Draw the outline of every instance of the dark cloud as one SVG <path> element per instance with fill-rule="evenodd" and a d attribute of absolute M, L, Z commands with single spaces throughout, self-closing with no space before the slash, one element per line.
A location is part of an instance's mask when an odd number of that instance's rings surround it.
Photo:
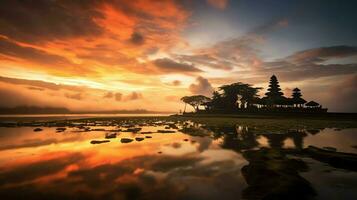
<path fill-rule="evenodd" d="M 78 66 L 70 61 L 66 58 L 61 56 L 48 53 L 42 50 L 37 49 L 30 47 L 21 46 L 17 44 L 6 39 L 0 37 L 0 54 L 6 55 L 12 57 L 19 59 L 21 59 L 35 63 L 43 65 L 47 65 L 55 67 L 57 66 L 66 67 L 71 67 Z M 80 69 L 83 69 L 82 73 L 83 72 L 85 72 L 83 68 Z"/>
<path fill-rule="evenodd" d="M 3 77 L 0 76 L 0 82 L 2 82 L 19 85 L 27 85 L 31 86 L 31 89 L 34 89 L 34 87 L 38 88 L 37 90 L 45 88 L 48 89 L 53 90 L 57 90 L 64 89 L 74 91 L 81 91 L 84 89 L 83 87 L 66 85 L 60 84 L 56 84 L 43 81 L 35 80 L 19 79 L 15 78 Z"/>
<path fill-rule="evenodd" d="M 72 94 L 70 93 L 66 93 L 65 96 L 66 98 L 78 100 L 82 100 L 83 99 L 82 94 L 83 93 L 78 93 Z"/>
<path fill-rule="evenodd" d="M 114 94 L 114 97 L 116 101 L 121 101 L 123 96 L 121 93 L 118 92 Z"/>
<path fill-rule="evenodd" d="M 115 101 L 128 101 L 142 99 L 143 97 L 143 95 L 141 93 L 137 92 L 131 92 L 131 93 L 127 95 L 123 95 L 123 94 L 118 92 L 114 93 L 112 92 L 108 92 L 102 97 L 105 98 L 114 98 Z"/>
<path fill-rule="evenodd" d="M 129 101 L 134 100 L 142 99 L 143 97 L 143 95 L 141 93 L 137 92 L 133 92 L 131 93 L 125 97 L 125 100 Z"/>
<path fill-rule="evenodd" d="M 222 78 L 224 79 L 216 78 L 212 79 L 216 83 L 221 83 L 232 82 L 237 80 L 253 84 L 261 83 L 265 83 L 269 78 L 273 74 L 277 75 L 280 81 L 286 82 L 308 80 L 327 77 L 331 77 L 341 75 L 345 75 L 357 73 L 357 64 L 330 64 L 326 65 L 310 64 L 301 64 L 299 65 L 290 63 L 283 61 L 285 62 L 272 62 L 274 63 L 267 62 L 262 64 L 262 68 L 257 70 L 251 71 L 239 71 L 235 72 L 235 76 L 228 78 Z"/>
<path fill-rule="evenodd" d="M 133 32 L 130 39 L 130 42 L 136 45 L 142 45 L 144 43 L 144 39 L 143 35 L 138 32 Z"/>
<path fill-rule="evenodd" d="M 345 58 L 357 55 L 357 47 L 347 46 L 333 46 L 329 47 L 325 47 L 310 49 L 298 52 L 285 58 L 276 61 L 263 63 L 263 68 L 255 73 L 260 74 L 266 73 L 275 74 L 279 75 L 283 81 L 292 81 L 309 79 L 333 76 L 342 75 L 346 75 L 350 74 L 357 73 L 357 59 L 352 59 L 351 62 L 353 63 L 343 64 L 339 64 L 327 63 L 327 61 L 333 62 L 332 58 Z"/>
<path fill-rule="evenodd" d="M 181 63 L 175 61 L 168 58 L 160 58 L 162 59 L 157 59 L 153 61 L 154 64 L 160 71 L 165 72 L 175 72 L 188 73 L 201 72 L 203 71 L 199 69 L 194 66 L 194 65 L 181 62 Z"/>
<path fill-rule="evenodd" d="M 204 78 L 200 76 L 201 77 L 197 77 L 196 82 L 197 83 L 194 83 L 189 86 L 189 91 L 190 89 L 191 93 L 196 94 L 207 95 L 211 95 L 213 91 L 213 87 L 212 86 L 207 79 Z"/>
<path fill-rule="evenodd" d="M 27 89 L 31 90 L 44 91 L 45 89 L 44 88 L 34 87 L 27 87 Z"/>
<path fill-rule="evenodd" d="M 204 52 L 202 53 L 195 54 L 189 55 L 175 55 L 175 58 L 183 62 L 188 62 L 197 64 L 205 67 L 209 67 L 215 69 L 229 70 L 233 69 L 234 63 L 231 62 L 220 58 L 213 54 Z"/>
<path fill-rule="evenodd" d="M 24 42 L 35 43 L 52 40 L 66 38 L 70 38 L 82 36 L 95 36 L 101 33 L 101 28 L 94 21 L 95 18 L 103 18 L 103 15 L 95 9 L 95 2 L 101 2 L 99 1 L 89 1 L 85 3 L 80 1 L 62 0 L 36 0 L 35 2 L 30 0 L 2 0 L 0 8 L 0 34 L 4 35 L 12 39 Z"/>
<path fill-rule="evenodd" d="M 280 81 L 286 82 L 308 80 L 344 75 L 348 75 L 357 73 L 357 60 L 355 56 L 357 54 L 356 47 L 348 46 L 332 46 L 330 47 L 325 47 L 309 49 L 295 53 L 287 57 L 268 62 L 262 62 L 259 68 L 236 71 L 234 77 L 229 79 L 211 79 L 218 83 L 223 83 L 228 80 L 233 81 L 238 79 L 241 81 L 253 84 L 261 83 L 265 83 L 272 74 L 278 75 Z M 349 59 L 348 63 L 334 63 L 334 58 L 340 58 Z"/>
<path fill-rule="evenodd" d="M 200 66 L 214 68 L 212 69 L 231 70 L 236 68 L 247 69 L 256 68 L 261 59 L 258 54 L 259 52 L 254 46 L 259 39 L 255 36 L 245 36 L 236 38 L 219 42 L 209 48 L 201 49 L 194 54 L 190 55 L 175 55 L 175 58 L 183 62 L 190 62 L 196 64 Z"/>
<path fill-rule="evenodd" d="M 357 47 L 353 46 L 340 45 L 340 46 L 321 47 L 319 48 L 310 49 L 298 52 L 288 57 L 289 58 L 286 59 L 299 64 L 304 63 L 317 63 L 325 61 L 332 58 L 342 58 L 357 55 Z"/>
<path fill-rule="evenodd" d="M 292 81 L 305 80 L 319 78 L 350 74 L 357 73 L 357 64 L 341 64 L 319 65 L 315 65 L 312 64 L 308 65 L 298 65 L 294 67 L 289 67 L 278 69 L 274 69 L 268 70 L 265 72 L 270 72 L 270 74 L 279 74 L 281 77 L 283 81 Z"/>
<path fill-rule="evenodd" d="M 113 96 L 113 92 L 108 92 L 102 97 L 105 98 L 113 98 L 114 94 Z"/>
<path fill-rule="evenodd" d="M 177 80 L 174 80 L 172 83 L 172 85 L 177 86 L 181 85 L 181 81 Z"/>

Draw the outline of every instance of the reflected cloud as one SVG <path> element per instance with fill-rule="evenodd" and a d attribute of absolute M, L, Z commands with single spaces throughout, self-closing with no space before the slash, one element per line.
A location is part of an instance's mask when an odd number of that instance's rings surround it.
<path fill-rule="evenodd" d="M 322 145 L 327 143 L 325 137 L 339 146 L 338 139 L 330 139 L 347 133 L 341 130 L 337 136 L 334 129 L 323 129 L 312 126 L 294 127 L 290 124 L 276 126 L 272 120 L 270 129 L 266 124 L 244 125 L 233 121 L 230 125 L 176 120 L 127 119 L 115 120 L 86 119 L 77 121 L 55 122 L 37 122 L 36 127 L 42 127 L 44 131 L 33 133 L 34 123 L 18 123 L 19 126 L 33 126 L 1 129 L 5 134 L 1 136 L 3 141 L 13 141 L 13 145 L 0 146 L 0 195 L 9 199 L 37 199 L 41 197 L 45 199 L 114 199 L 201 199 L 234 199 L 241 197 L 247 199 L 278 198 L 289 198 L 293 195 L 302 199 L 316 196 L 315 189 L 308 178 L 302 177 L 301 173 L 309 172 L 310 168 L 309 162 L 305 162 L 305 158 L 319 160 L 317 149 L 313 157 L 309 154 L 306 145 Z M 92 145 L 89 141 L 103 139 L 109 130 L 117 130 L 117 137 L 101 145 Z M 120 139 L 142 137 L 141 132 L 152 135 L 150 139 L 139 142 L 134 140 L 130 143 L 120 143 Z M 140 126 L 140 130 L 135 133 L 119 131 L 118 127 L 135 127 Z M 47 126 L 66 127 L 66 132 L 55 133 L 56 128 L 43 127 L 43 123 Z M 97 131 L 72 132 L 83 127 L 91 127 Z M 155 131 L 166 129 L 175 128 L 175 133 L 159 133 Z M 345 148 L 353 149 L 352 144 Z M 346 139 L 354 142 L 352 137 Z M 340 141 L 345 145 L 346 141 Z"/>

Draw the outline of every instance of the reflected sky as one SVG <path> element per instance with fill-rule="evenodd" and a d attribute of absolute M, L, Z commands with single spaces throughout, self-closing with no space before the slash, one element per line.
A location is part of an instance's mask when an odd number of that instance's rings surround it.
<path fill-rule="evenodd" d="M 265 149 L 276 150 L 280 153 L 285 149 L 299 149 L 312 145 L 320 147 L 330 146 L 346 152 L 355 152 L 356 129 L 324 129 L 298 130 L 287 132 L 283 134 L 270 134 L 258 131 L 253 127 L 239 126 L 212 127 L 208 125 L 189 122 L 172 122 L 146 123 L 130 125 L 117 125 L 93 122 L 87 124 L 89 129 L 83 129 L 83 124 L 79 123 L 67 126 L 65 132 L 58 132 L 57 127 L 47 127 L 39 126 L 44 130 L 35 132 L 35 127 L 0 127 L 0 195 L 6 199 L 151 199 L 236 199 L 242 197 L 253 199 L 249 191 L 257 186 L 250 181 L 253 173 L 249 174 L 243 168 L 251 170 L 256 169 L 256 157 L 247 156 L 252 151 L 252 155 L 265 156 Z M 330 187 L 326 185 L 315 187 L 320 182 L 315 179 L 330 181 L 338 178 L 341 184 L 350 185 L 339 197 L 349 197 L 356 196 L 353 192 L 357 185 L 355 172 L 350 172 L 329 167 L 329 172 L 321 173 L 320 167 L 327 165 L 316 161 L 312 161 L 306 158 L 299 158 L 307 163 L 309 169 L 297 178 L 312 184 L 311 188 L 315 188 L 318 193 L 327 189 L 333 192 L 337 187 Z M 99 141 L 104 140 L 106 133 L 117 133 L 117 137 L 112 139 L 108 143 L 96 144 L 90 144 L 94 140 Z M 291 163 L 291 157 L 281 154 L 281 161 L 271 160 L 284 168 L 289 165 L 282 165 L 278 163 Z M 125 143 L 121 142 L 121 138 L 132 138 L 133 142 Z M 131 127 L 142 128 L 136 134 L 130 131 Z M 169 133 L 158 133 L 158 130 L 172 131 Z M 300 168 L 296 168 L 294 174 L 302 172 Z M 259 195 L 264 196 L 268 192 L 264 190 Z M 141 141 L 135 141 L 137 137 L 145 139 Z M 317 195 L 318 200 L 323 196 Z"/>

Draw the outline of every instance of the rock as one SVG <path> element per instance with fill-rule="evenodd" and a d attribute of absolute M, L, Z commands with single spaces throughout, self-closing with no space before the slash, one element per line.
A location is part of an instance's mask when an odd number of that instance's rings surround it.
<path fill-rule="evenodd" d="M 58 127 L 60 128 L 56 128 L 56 132 L 63 132 L 67 129 L 64 127 Z"/>
<path fill-rule="evenodd" d="M 146 132 L 141 132 L 141 134 L 152 134 L 154 132 L 148 131 Z"/>
<path fill-rule="evenodd" d="M 105 129 L 101 128 L 97 128 L 95 129 L 90 130 L 92 131 L 105 131 Z"/>
<path fill-rule="evenodd" d="M 110 142 L 110 140 L 93 140 L 89 143 L 94 144 L 98 144 Z"/>
<path fill-rule="evenodd" d="M 109 132 L 120 132 L 122 130 L 120 129 L 116 129 L 112 130 L 106 130 Z"/>
<path fill-rule="evenodd" d="M 184 139 L 185 142 L 186 140 L 186 142 L 190 140 L 188 139 Z"/>
<path fill-rule="evenodd" d="M 128 128 L 125 130 L 122 131 L 125 132 L 131 132 L 135 133 L 139 132 L 142 128 Z"/>
<path fill-rule="evenodd" d="M 322 149 L 333 152 L 336 152 L 338 150 L 336 148 L 332 147 L 323 147 Z"/>
<path fill-rule="evenodd" d="M 152 136 L 145 136 L 145 138 L 152 138 Z"/>
<path fill-rule="evenodd" d="M 134 127 L 134 124 L 123 124 L 122 127 L 126 128 L 130 128 Z"/>
<path fill-rule="evenodd" d="M 37 132 L 39 132 L 43 130 L 42 128 L 36 128 L 32 131 Z"/>
<path fill-rule="evenodd" d="M 175 124 L 169 124 L 169 127 L 173 129 L 178 129 L 177 125 Z"/>
<path fill-rule="evenodd" d="M 139 141 L 143 141 L 145 139 L 141 137 L 136 137 L 135 140 L 141 142 Z"/>
<path fill-rule="evenodd" d="M 129 143 L 133 141 L 133 139 L 127 138 L 121 138 L 121 143 Z"/>
<path fill-rule="evenodd" d="M 106 133 L 105 138 L 107 139 L 111 139 L 116 138 L 117 134 L 118 133 Z"/>
<path fill-rule="evenodd" d="M 177 131 L 169 130 L 158 130 L 158 133 L 174 133 Z"/>

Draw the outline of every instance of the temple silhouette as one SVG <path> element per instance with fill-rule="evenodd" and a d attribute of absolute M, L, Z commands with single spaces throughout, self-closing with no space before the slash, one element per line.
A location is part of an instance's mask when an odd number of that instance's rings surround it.
<path fill-rule="evenodd" d="M 280 87 L 279 82 L 276 76 L 272 75 L 270 79 L 268 88 L 265 96 L 261 98 L 258 94 L 263 88 L 255 87 L 252 85 L 240 82 L 220 86 L 213 94 L 211 98 L 201 95 L 187 96 L 180 98 L 185 104 L 184 114 L 186 111 L 186 104 L 190 105 L 199 113 L 228 113 L 251 112 L 289 112 L 312 113 L 322 113 L 327 112 L 327 108 L 323 108 L 319 103 L 312 101 L 307 102 L 306 100 L 302 98 L 302 91 L 298 88 L 294 88 L 290 97 L 285 97 Z"/>

